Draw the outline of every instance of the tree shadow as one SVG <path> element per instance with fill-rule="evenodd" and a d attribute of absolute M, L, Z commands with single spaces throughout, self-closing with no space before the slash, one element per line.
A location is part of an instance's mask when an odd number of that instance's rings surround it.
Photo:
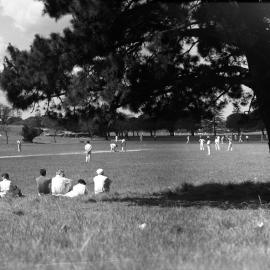
<path fill-rule="evenodd" d="M 101 201 L 126 203 L 130 206 L 134 205 L 145 206 L 172 207 L 195 207 L 200 208 L 206 206 L 224 209 L 231 209 L 235 208 L 240 209 L 256 209 L 260 207 L 266 208 L 270 208 L 270 183 L 266 183 L 247 181 L 240 183 L 229 183 L 225 184 L 217 183 L 207 183 L 200 185 L 196 185 L 185 183 L 180 187 L 170 188 L 155 193 L 145 194 L 127 193 L 129 194 L 117 194 L 117 193 L 92 197 L 87 199 L 87 202 L 96 202 Z"/>

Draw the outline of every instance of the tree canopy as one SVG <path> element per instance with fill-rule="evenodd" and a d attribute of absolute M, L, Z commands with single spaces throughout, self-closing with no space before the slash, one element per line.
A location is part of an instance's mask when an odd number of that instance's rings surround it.
<path fill-rule="evenodd" d="M 48 38 L 36 36 L 29 51 L 20 51 L 11 45 L 8 48 L 9 56 L 5 58 L 4 69 L 1 75 L 1 84 L 11 102 L 15 107 L 24 109 L 41 100 L 51 101 L 55 97 L 59 97 L 61 101 L 60 109 L 71 115 L 78 112 L 82 115 L 89 116 L 104 104 L 108 113 L 112 114 L 121 106 L 136 112 L 144 113 L 154 117 L 166 116 L 169 120 L 191 116 L 195 119 L 213 116 L 213 112 L 222 109 L 228 101 L 245 104 L 249 102 L 251 95 L 244 92 L 242 85 L 250 87 L 254 93 L 268 133 L 270 133 L 270 105 L 270 94 L 268 90 L 270 82 L 270 65 L 268 58 L 270 51 L 269 38 L 270 6 L 260 1 L 252 3 L 243 3 L 239 1 L 214 2 L 204 1 L 181 2 L 176 1 L 154 0 L 87 0 L 41 0 L 44 4 L 44 12 L 57 19 L 68 14 L 72 16 L 71 27 L 65 29 L 62 34 L 53 34 Z"/>

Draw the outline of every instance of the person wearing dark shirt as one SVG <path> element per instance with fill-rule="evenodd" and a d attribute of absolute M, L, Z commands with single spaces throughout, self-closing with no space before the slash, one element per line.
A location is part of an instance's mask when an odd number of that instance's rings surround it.
<path fill-rule="evenodd" d="M 39 195 L 44 194 L 50 194 L 51 192 L 51 179 L 46 177 L 46 170 L 44 169 L 40 169 L 40 176 L 36 178 L 36 180 L 38 192 Z"/>

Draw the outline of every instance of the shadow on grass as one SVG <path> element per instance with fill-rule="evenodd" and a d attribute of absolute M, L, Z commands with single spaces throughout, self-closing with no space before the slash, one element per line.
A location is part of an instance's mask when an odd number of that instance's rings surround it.
<path fill-rule="evenodd" d="M 198 207 L 198 208 L 206 206 L 227 209 L 237 208 L 238 209 L 255 209 L 259 207 L 270 208 L 270 183 L 263 183 L 249 181 L 238 184 L 232 183 L 225 184 L 213 183 L 209 183 L 198 185 L 184 183 L 181 187 L 171 188 L 158 192 L 150 194 L 137 194 L 133 193 L 123 194 L 111 194 L 92 197 L 87 199 L 87 202 L 95 202 L 99 201 L 110 202 L 117 202 L 128 203 L 128 205 L 153 206 L 166 207 Z"/>

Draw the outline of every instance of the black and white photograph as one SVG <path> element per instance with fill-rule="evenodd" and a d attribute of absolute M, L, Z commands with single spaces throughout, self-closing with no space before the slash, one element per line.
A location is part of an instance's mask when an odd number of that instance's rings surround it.
<path fill-rule="evenodd" d="M 90 270 L 270 270 L 270 14 L 270 1 L 254 1 L 100 0 L 0 0 L 0 263 L 0 269 L 15 270 Z"/>

